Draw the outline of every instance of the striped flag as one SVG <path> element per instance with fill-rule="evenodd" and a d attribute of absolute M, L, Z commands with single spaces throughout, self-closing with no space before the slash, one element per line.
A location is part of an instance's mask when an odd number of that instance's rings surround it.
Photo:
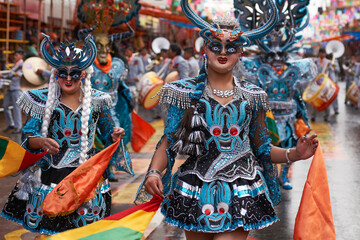
<path fill-rule="evenodd" d="M 15 142 L 6 137 L 0 136 L 0 178 L 8 176 L 16 173 L 32 165 L 43 157 L 47 152 L 43 152 L 38 154 L 34 154 L 28 151 Z"/>
<path fill-rule="evenodd" d="M 275 120 L 273 114 L 269 109 L 266 113 L 266 121 L 268 130 L 270 135 L 272 145 L 278 145 L 280 143 L 280 139 L 277 128 Z"/>
<path fill-rule="evenodd" d="M 66 240 L 70 239 L 93 240 L 99 239 L 114 240 L 122 239 L 131 240 L 140 240 L 143 235 L 146 228 L 158 209 L 163 199 L 158 196 L 154 196 L 151 201 L 139 205 L 118 213 L 86 226 L 78 228 L 54 235 L 48 238 L 51 240 Z"/>

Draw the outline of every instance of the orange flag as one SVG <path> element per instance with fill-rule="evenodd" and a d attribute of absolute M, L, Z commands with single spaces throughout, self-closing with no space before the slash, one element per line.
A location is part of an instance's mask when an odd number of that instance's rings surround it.
<path fill-rule="evenodd" d="M 320 144 L 317 149 L 310 167 L 306 182 L 304 188 L 300 206 L 296 217 L 294 233 L 294 240 L 316 240 L 321 239 L 332 240 L 336 239 L 331 207 L 329 189 L 328 185 L 326 168 Z"/>
<path fill-rule="evenodd" d="M 155 130 L 152 126 L 143 119 L 134 111 L 132 113 L 132 126 L 133 124 L 132 130 L 131 145 L 134 151 L 136 152 L 140 151 L 140 150 L 153 134 L 154 134 Z"/>
<path fill-rule="evenodd" d="M 60 182 L 54 188 L 46 197 L 43 204 L 43 212 L 48 215 L 51 216 L 67 215 L 75 211 L 85 201 L 92 198 L 92 196 L 99 183 L 104 172 L 109 163 L 112 156 L 116 150 L 120 142 L 120 138 L 117 141 L 92 157 L 82 164 Z"/>

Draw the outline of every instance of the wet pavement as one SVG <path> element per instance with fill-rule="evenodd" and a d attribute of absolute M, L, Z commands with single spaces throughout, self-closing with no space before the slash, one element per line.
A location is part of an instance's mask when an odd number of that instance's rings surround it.
<path fill-rule="evenodd" d="M 344 104 L 344 92 L 345 84 L 340 81 L 339 106 L 339 116 L 331 112 L 329 123 L 321 122 L 315 122 L 311 124 L 313 131 L 318 135 L 324 154 L 328 178 L 333 215 L 337 239 L 360 239 L 360 211 L 359 204 L 360 188 L 358 188 L 360 181 L 360 133 L 360 111 L 351 106 Z M 293 234 L 295 219 L 300 202 L 303 188 L 311 161 L 301 161 L 293 164 L 292 175 L 293 190 L 288 191 L 282 190 L 282 201 L 275 209 L 281 221 L 265 229 L 250 232 L 251 239 L 271 240 L 276 239 L 286 240 L 293 239 Z M 156 120 L 151 123 L 157 131 L 139 153 L 131 152 L 135 174 L 134 178 L 122 173 L 115 174 L 119 181 L 111 183 L 113 197 L 112 214 L 133 206 L 132 202 L 138 186 L 143 179 L 154 148 L 162 133 L 163 125 L 161 120 Z M 185 239 L 182 230 L 167 225 L 161 222 L 161 215 L 156 215 L 150 229 L 146 231 L 147 239 L 165 240 Z M 34 239 L 38 234 L 30 233 L 17 224 L 0 218 L 0 239 Z M 4 205 L 10 192 L 16 181 L 16 177 L 0 178 L 0 208 Z M 8 136 L 20 143 L 20 135 L 7 134 L 0 131 L 0 135 Z M 3 113 L 0 113 L 0 129 L 6 129 Z M 323 119 L 321 113 L 317 115 L 317 120 Z M 182 160 L 178 160 L 177 164 L 181 164 Z M 148 120 L 150 116 L 144 116 Z"/>

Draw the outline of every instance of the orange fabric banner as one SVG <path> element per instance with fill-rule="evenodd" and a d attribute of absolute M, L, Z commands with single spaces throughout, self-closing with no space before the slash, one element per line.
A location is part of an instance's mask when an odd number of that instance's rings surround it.
<path fill-rule="evenodd" d="M 66 215 L 75 211 L 85 201 L 92 198 L 94 193 L 105 170 L 109 163 L 112 156 L 119 145 L 120 139 L 117 140 L 117 141 L 92 157 L 78 167 L 70 174 L 54 187 L 54 188 L 46 197 L 43 204 L 43 212 L 50 216 Z"/>
<path fill-rule="evenodd" d="M 138 152 L 155 132 L 155 129 L 148 123 L 143 119 L 134 111 L 132 113 L 132 126 L 133 124 L 132 130 L 131 145 L 134 151 Z"/>
<path fill-rule="evenodd" d="M 335 229 L 332 214 L 326 168 L 321 147 L 319 144 L 310 167 L 299 208 L 296 218 L 294 232 L 294 240 L 316 240 L 321 239 L 332 240 L 336 240 Z"/>

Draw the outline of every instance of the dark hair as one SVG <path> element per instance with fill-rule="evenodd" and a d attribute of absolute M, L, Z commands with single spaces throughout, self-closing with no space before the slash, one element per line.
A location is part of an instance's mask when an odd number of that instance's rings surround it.
<path fill-rule="evenodd" d="M 15 54 L 16 53 L 20 54 L 24 56 L 24 50 L 20 48 L 19 48 L 15 50 Z"/>
<path fill-rule="evenodd" d="M 170 45 L 170 49 L 174 52 L 175 52 L 177 56 L 180 55 L 181 55 L 181 48 L 178 44 L 174 43 L 173 43 L 171 44 Z"/>
<path fill-rule="evenodd" d="M 167 49 L 163 48 L 159 51 L 161 52 L 165 52 L 165 53 L 169 50 Z"/>
<path fill-rule="evenodd" d="M 184 47 L 184 52 L 188 52 L 189 53 L 193 56 L 195 52 L 193 47 L 186 47 L 185 49 Z"/>
<path fill-rule="evenodd" d="M 134 47 L 130 46 L 128 46 L 127 45 L 126 50 L 130 50 L 130 51 L 134 52 Z"/>
<path fill-rule="evenodd" d="M 323 47 L 319 49 L 319 53 L 326 53 L 325 47 L 324 49 Z"/>

